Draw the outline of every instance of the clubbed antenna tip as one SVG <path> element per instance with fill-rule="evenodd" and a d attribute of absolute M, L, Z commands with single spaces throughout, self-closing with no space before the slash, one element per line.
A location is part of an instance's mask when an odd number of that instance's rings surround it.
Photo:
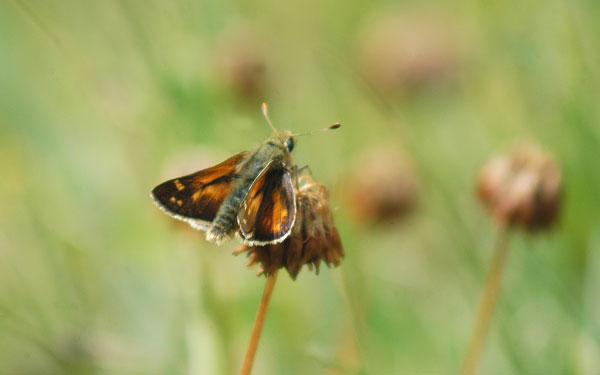
<path fill-rule="evenodd" d="M 267 116 L 268 111 L 268 107 L 266 102 L 262 102 L 261 104 L 261 108 L 263 113 L 263 115 Z"/>
<path fill-rule="evenodd" d="M 271 128 L 272 128 L 272 130 L 276 132 L 277 131 L 275 127 L 273 125 L 268 115 L 268 107 L 266 103 L 267 102 L 262 102 L 261 107 L 263 114 Z"/>

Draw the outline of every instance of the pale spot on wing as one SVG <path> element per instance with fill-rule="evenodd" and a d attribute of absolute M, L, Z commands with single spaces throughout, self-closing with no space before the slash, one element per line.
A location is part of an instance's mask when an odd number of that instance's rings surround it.
<path fill-rule="evenodd" d="M 174 179 L 174 183 L 178 191 L 180 191 L 184 189 L 185 187 L 180 181 L 176 179 L 175 181 Z"/>
<path fill-rule="evenodd" d="M 191 197 L 194 202 L 197 201 L 200 196 L 202 192 L 203 191 L 199 190 L 195 192 L 192 196 L 193 197 Z"/>
<path fill-rule="evenodd" d="M 183 204 L 182 200 L 177 200 L 177 204 L 180 206 L 182 206 L 182 202 Z"/>
<path fill-rule="evenodd" d="M 176 198 L 175 197 L 171 197 L 170 200 L 173 204 L 174 203 L 176 202 Z"/>

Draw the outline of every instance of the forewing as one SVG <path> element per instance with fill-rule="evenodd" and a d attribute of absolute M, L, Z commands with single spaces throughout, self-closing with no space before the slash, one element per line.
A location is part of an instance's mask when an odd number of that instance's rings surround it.
<path fill-rule="evenodd" d="M 189 175 L 167 181 L 157 186 L 152 190 L 151 195 L 154 200 L 161 209 L 174 218 L 187 222 L 193 227 L 197 229 L 207 230 L 217 213 L 222 203 L 229 193 L 238 170 L 238 166 L 244 159 L 247 153 L 243 151 L 214 166 Z"/>
<path fill-rule="evenodd" d="M 237 219 L 243 243 L 250 245 L 261 245 L 279 243 L 283 241 L 290 233 L 296 217 L 296 209 L 295 194 L 290 173 L 281 165 L 272 162 L 264 169 L 254 181 L 246 197 L 243 202 Z"/>

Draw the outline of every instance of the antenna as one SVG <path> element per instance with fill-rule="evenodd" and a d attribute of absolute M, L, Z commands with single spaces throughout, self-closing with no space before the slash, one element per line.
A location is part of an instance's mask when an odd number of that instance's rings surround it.
<path fill-rule="evenodd" d="M 322 132 L 324 131 L 337 129 L 341 127 L 341 124 L 339 123 L 335 123 L 325 128 L 314 130 L 305 133 L 295 134 L 293 135 L 295 136 L 299 136 L 310 135 L 316 133 Z"/>
<path fill-rule="evenodd" d="M 261 106 L 263 114 L 267 121 L 270 126 L 274 132 L 277 132 L 277 130 L 273 125 L 268 115 L 268 107 L 266 103 L 267 102 L 262 102 Z"/>

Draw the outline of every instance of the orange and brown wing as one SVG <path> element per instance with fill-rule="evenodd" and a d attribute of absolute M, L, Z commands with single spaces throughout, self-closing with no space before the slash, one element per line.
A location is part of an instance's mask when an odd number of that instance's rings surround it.
<path fill-rule="evenodd" d="M 155 187 L 151 192 L 151 196 L 160 208 L 172 217 L 186 222 L 196 229 L 207 230 L 215 217 L 222 203 L 229 193 L 238 170 L 238 166 L 245 158 L 248 152 L 242 152 L 214 166 L 189 175 L 167 181 Z"/>
<path fill-rule="evenodd" d="M 279 243 L 283 241 L 290 233 L 296 217 L 296 207 L 295 194 L 290 173 L 283 166 L 270 163 L 259 175 L 254 181 L 246 197 L 243 202 L 237 219 L 243 243 L 250 245 L 261 245 Z"/>

